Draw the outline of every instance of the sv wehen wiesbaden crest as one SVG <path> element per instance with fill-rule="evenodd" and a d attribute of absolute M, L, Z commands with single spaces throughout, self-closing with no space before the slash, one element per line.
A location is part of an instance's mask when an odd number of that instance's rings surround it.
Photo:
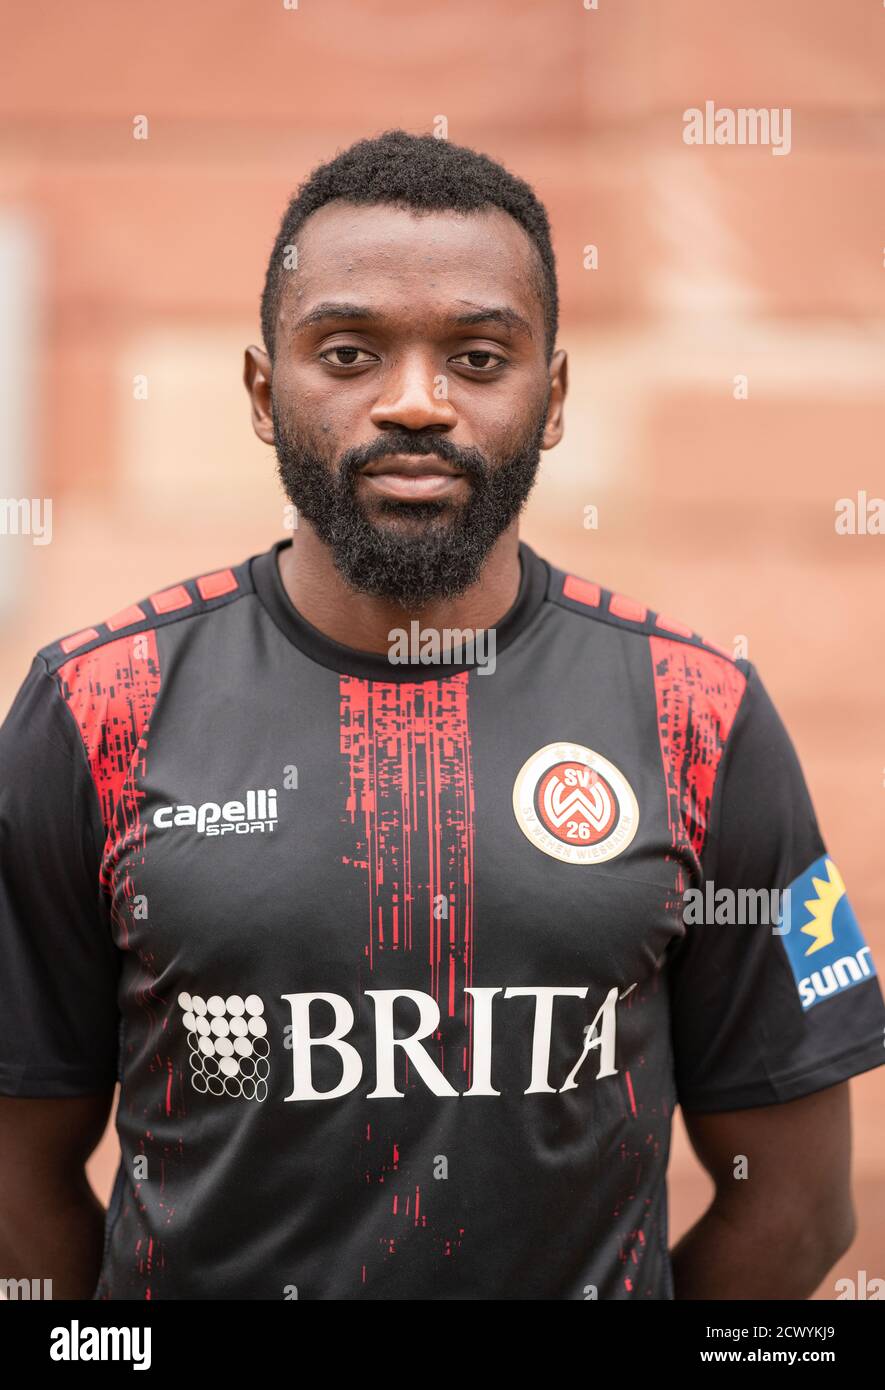
<path fill-rule="evenodd" d="M 635 836 L 639 821 L 638 803 L 629 782 L 611 762 L 589 748 L 568 742 L 546 744 L 526 761 L 516 779 L 513 792 L 513 806 L 516 820 L 526 837 L 541 851 L 567 863 L 592 864 L 607 861 L 627 849 Z"/>

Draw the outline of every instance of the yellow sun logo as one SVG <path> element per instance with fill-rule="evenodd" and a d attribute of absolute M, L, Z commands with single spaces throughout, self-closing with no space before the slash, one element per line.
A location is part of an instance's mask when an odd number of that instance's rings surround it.
<path fill-rule="evenodd" d="M 807 956 L 830 945 L 834 941 L 833 916 L 837 905 L 846 892 L 845 884 L 835 864 L 826 858 L 827 879 L 812 877 L 812 883 L 817 897 L 803 903 L 811 916 L 811 920 L 800 929 L 814 939 L 805 954 Z"/>

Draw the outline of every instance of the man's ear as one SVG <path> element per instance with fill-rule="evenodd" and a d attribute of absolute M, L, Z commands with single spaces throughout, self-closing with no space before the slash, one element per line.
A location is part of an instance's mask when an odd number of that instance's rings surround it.
<path fill-rule="evenodd" d="M 563 407 L 568 385 L 567 356 L 565 350 L 559 349 L 553 354 L 549 370 L 550 394 L 547 409 L 546 422 L 541 444 L 541 449 L 550 449 L 560 442 L 564 433 L 564 422 Z"/>
<path fill-rule="evenodd" d="M 264 442 L 272 445 L 274 441 L 274 432 L 271 408 L 272 365 L 269 355 L 261 348 L 253 345 L 245 348 L 243 380 L 251 402 L 251 417 L 253 428 L 257 436 Z"/>

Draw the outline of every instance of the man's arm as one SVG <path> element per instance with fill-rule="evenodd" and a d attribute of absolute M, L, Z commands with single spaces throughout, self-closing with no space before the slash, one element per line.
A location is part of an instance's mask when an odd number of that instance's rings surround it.
<path fill-rule="evenodd" d="M 100 888 L 101 852 L 107 833 L 80 728 L 44 658 L 37 655 L 0 730 L 0 1279 L 52 1278 L 54 1298 L 90 1298 L 98 1281 L 103 1241 L 104 1210 L 89 1186 L 84 1166 L 103 1134 L 114 1095 L 119 1046 L 118 986 L 121 954 L 115 945 L 107 896 Z"/>
<path fill-rule="evenodd" d="M 712 1207 L 674 1251 L 675 1292 L 678 1298 L 807 1299 L 851 1242 L 854 1228 L 850 1186 L 849 1078 L 884 1063 L 885 1006 L 872 960 L 837 867 L 827 851 L 796 750 L 753 664 L 740 662 L 747 684 L 725 742 L 709 804 L 686 777 L 685 804 L 702 819 L 701 871 L 691 881 L 732 907 L 731 920 L 720 921 L 717 911 L 691 923 L 669 951 L 668 974 L 676 1096 L 685 1114 L 690 1140 L 716 1185 Z M 747 1180 L 734 1176 L 737 1155 L 748 1158 Z M 705 689 L 717 690 L 716 672 L 707 671 Z M 693 736 L 702 751 L 717 738 Z M 705 705 L 700 700 L 696 722 L 702 730 Z"/>
<path fill-rule="evenodd" d="M 855 1238 L 855 1222 L 850 1183 L 851 1135 L 849 1085 L 847 1081 L 790 1102 L 723 1113 L 683 1114 L 692 1146 L 715 1184 L 715 1198 L 703 1217 L 683 1237 L 672 1252 L 676 1299 L 807 1299 Z M 746 1178 L 735 1177 L 739 1156 L 746 1157 Z"/>
<path fill-rule="evenodd" d="M 105 1211 L 93 1193 L 84 1166 L 104 1133 L 114 1096 L 112 1089 L 95 1095 L 67 1098 L 13 1098 L 0 1096 L 0 1279 L 51 1279 L 53 1299 L 91 1299 L 99 1276 L 103 1246 Z"/>

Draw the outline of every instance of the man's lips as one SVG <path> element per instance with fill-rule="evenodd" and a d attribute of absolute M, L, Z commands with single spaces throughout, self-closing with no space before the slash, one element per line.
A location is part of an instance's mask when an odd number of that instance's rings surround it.
<path fill-rule="evenodd" d="M 411 477 L 420 477 L 432 475 L 441 475 L 454 476 L 460 474 L 459 470 L 435 455 L 389 455 L 369 463 L 362 471 L 364 476 L 380 476 L 394 473 Z"/>
<path fill-rule="evenodd" d="M 458 490 L 461 486 L 462 472 L 436 456 L 392 455 L 373 461 L 362 470 L 362 477 L 366 478 L 371 489 L 382 494 L 402 499 L 424 500 L 435 499 Z"/>

